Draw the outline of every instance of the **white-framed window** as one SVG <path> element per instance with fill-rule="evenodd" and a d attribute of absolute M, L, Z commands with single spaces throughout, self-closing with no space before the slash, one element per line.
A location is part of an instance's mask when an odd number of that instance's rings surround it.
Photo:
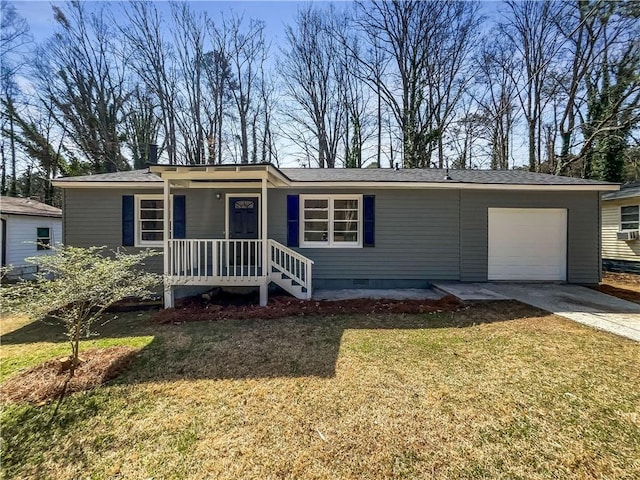
<path fill-rule="evenodd" d="M 338 248 L 362 246 L 362 195 L 300 195 L 300 247 L 331 247 Z"/>
<path fill-rule="evenodd" d="M 629 206 L 622 206 L 620 212 L 620 223 L 621 231 L 630 230 L 636 230 L 636 231 L 640 229 L 640 205 L 633 205 Z"/>
<path fill-rule="evenodd" d="M 51 229 L 48 227 L 37 227 L 36 232 L 36 242 L 38 251 L 45 250 L 51 250 Z"/>
<path fill-rule="evenodd" d="M 135 195 L 135 246 L 158 246 L 163 244 L 164 235 L 164 199 L 163 195 L 145 195 Z"/>

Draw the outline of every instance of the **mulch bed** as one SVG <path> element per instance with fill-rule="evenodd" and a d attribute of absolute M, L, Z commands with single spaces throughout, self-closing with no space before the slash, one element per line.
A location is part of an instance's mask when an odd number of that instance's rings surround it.
<path fill-rule="evenodd" d="M 640 303 L 640 275 L 624 273 L 604 272 L 602 282 L 598 285 L 592 286 L 593 289 L 612 296 L 637 303 Z"/>
<path fill-rule="evenodd" d="M 25 401 L 38 404 L 47 403 L 57 398 L 60 394 L 69 373 L 61 370 L 61 362 L 58 358 L 46 362 L 12 378 L 0 386 L 0 401 L 19 402 Z M 75 392 L 91 390 L 120 374 L 129 364 L 139 350 L 131 347 L 120 346 L 114 347 L 84 351 L 80 355 L 84 362 L 77 368 L 74 376 L 67 386 L 65 396 Z"/>
<path fill-rule="evenodd" d="M 352 314 L 383 313 L 408 314 L 441 312 L 442 311 L 457 311 L 462 305 L 454 296 L 446 296 L 437 300 L 405 300 L 359 299 L 332 301 L 299 300 L 286 296 L 270 298 L 268 306 L 248 305 L 225 305 L 209 304 L 196 298 L 184 301 L 179 307 L 159 311 L 152 317 L 155 322 L 163 324 L 172 324 L 196 321 L 211 321 L 227 319 L 274 319 L 295 316 L 322 316 Z"/>
<path fill-rule="evenodd" d="M 592 286 L 593 289 L 612 296 L 622 299 L 638 303 L 640 303 L 640 291 L 636 291 L 625 288 L 621 288 L 617 286 L 603 284 Z"/>

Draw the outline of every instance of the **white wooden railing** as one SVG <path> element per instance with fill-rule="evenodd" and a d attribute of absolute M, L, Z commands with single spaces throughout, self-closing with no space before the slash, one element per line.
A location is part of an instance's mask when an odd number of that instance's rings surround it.
<path fill-rule="evenodd" d="M 209 239 L 171 239 L 169 243 L 169 277 L 175 280 L 182 280 L 182 283 L 208 283 L 213 280 L 234 280 L 240 282 L 257 278 L 267 273 L 263 271 L 263 259 L 262 240 L 251 240 L 247 239 L 237 240 Z"/>
<path fill-rule="evenodd" d="M 312 288 L 312 266 L 314 262 L 310 259 L 287 247 L 274 240 L 269 239 L 268 243 L 270 271 L 275 270 L 281 272 L 305 289 L 307 298 L 311 298 Z"/>
<path fill-rule="evenodd" d="M 267 240 L 267 264 L 263 260 L 263 240 L 235 239 L 170 239 L 168 243 L 168 276 L 172 284 L 177 285 L 244 285 L 254 285 L 261 281 L 267 283 L 273 280 L 291 293 L 299 297 L 311 298 L 312 288 L 312 269 L 313 261 L 274 240 Z M 274 278 L 276 274 L 281 277 Z"/>

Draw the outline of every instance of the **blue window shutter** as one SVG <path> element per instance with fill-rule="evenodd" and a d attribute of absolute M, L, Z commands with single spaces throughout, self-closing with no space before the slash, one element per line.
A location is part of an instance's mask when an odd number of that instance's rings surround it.
<path fill-rule="evenodd" d="M 135 212 L 134 195 L 124 195 L 122 198 L 122 246 L 134 246 L 135 242 Z"/>
<path fill-rule="evenodd" d="M 287 246 L 292 247 L 299 247 L 299 195 L 287 195 Z"/>
<path fill-rule="evenodd" d="M 363 226 L 364 230 L 363 243 L 364 247 L 375 247 L 375 195 L 363 195 L 363 208 L 364 214 L 363 218 L 364 222 Z"/>
<path fill-rule="evenodd" d="M 185 195 L 174 195 L 173 200 L 173 238 L 178 239 L 186 239 L 186 202 Z"/>

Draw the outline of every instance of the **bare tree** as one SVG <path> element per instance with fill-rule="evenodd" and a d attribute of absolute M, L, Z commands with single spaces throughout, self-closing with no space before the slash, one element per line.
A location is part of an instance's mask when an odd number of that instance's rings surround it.
<path fill-rule="evenodd" d="M 115 171 L 130 168 L 121 151 L 122 121 L 125 105 L 129 95 L 125 87 L 125 68 L 123 62 L 118 60 L 115 42 L 117 37 L 101 10 L 88 15 L 82 2 L 73 1 L 63 8 L 53 5 L 54 15 L 58 25 L 58 31 L 38 53 L 35 71 L 39 91 L 43 98 L 42 106 L 52 105 L 53 117 L 61 128 L 70 131 L 68 138 L 75 146 L 77 150 L 90 164 L 93 172 Z"/>
<path fill-rule="evenodd" d="M 205 79 L 205 39 L 207 35 L 207 17 L 195 12 L 185 3 L 171 4 L 173 20 L 173 40 L 176 47 L 176 57 L 181 79 L 180 88 L 177 97 L 178 114 L 176 118 L 183 146 L 183 153 L 188 164 L 201 164 L 206 163 L 206 147 L 205 140 L 207 136 L 205 127 L 206 111 L 203 93 L 203 87 Z"/>
<path fill-rule="evenodd" d="M 529 171 L 539 170 L 542 148 L 541 128 L 544 109 L 551 96 L 545 94 L 554 67 L 553 62 L 557 55 L 561 46 L 560 38 L 555 25 L 559 10 L 560 4 L 546 0 L 539 2 L 534 0 L 514 1 L 509 0 L 507 4 L 507 14 L 500 25 L 500 29 L 514 49 L 525 73 L 523 80 L 525 86 L 517 90 L 519 102 L 527 125 Z"/>
<path fill-rule="evenodd" d="M 121 28 L 127 43 L 131 60 L 130 65 L 140 80 L 145 84 L 146 88 L 155 98 L 161 119 L 162 135 L 161 150 L 166 150 L 170 164 L 176 163 L 176 153 L 175 149 L 177 142 L 176 111 L 175 107 L 178 87 L 177 82 L 177 76 L 173 66 L 174 50 L 172 46 L 165 41 L 166 36 L 165 31 L 166 27 L 154 3 L 147 1 L 131 1 L 127 6 L 125 13 L 128 23 Z"/>
<path fill-rule="evenodd" d="M 371 92 L 364 79 L 368 72 L 361 60 L 364 54 L 363 43 L 354 30 L 352 20 L 346 15 L 334 15 L 328 17 L 327 29 L 332 37 L 339 41 L 336 45 L 335 56 L 336 68 L 334 69 L 337 80 L 341 86 L 340 90 L 343 97 L 345 117 L 344 122 L 344 133 L 342 141 L 344 145 L 344 162 L 346 167 L 353 168 L 361 168 L 365 160 L 363 153 L 365 143 L 373 133 L 373 123 L 370 119 L 369 104 Z M 380 135 L 380 125 L 377 131 Z M 378 116 L 382 115 L 379 109 Z"/>
<path fill-rule="evenodd" d="M 444 152 L 444 141 L 445 133 L 455 116 L 456 110 L 474 76 L 474 66 L 469 59 L 476 46 L 475 41 L 479 19 L 478 14 L 478 4 L 474 2 L 445 2 L 446 6 L 439 13 L 437 28 L 427 33 L 430 48 L 425 58 L 426 82 L 429 101 L 429 108 L 433 117 L 433 131 L 437 133 L 436 143 L 437 153 L 437 166 L 442 169 L 445 165 Z M 463 123 L 470 125 L 466 114 Z"/>
<path fill-rule="evenodd" d="M 2 167 L 2 179 L 1 183 L 2 195 L 17 196 L 17 161 L 16 148 L 15 113 L 17 110 L 16 100 L 17 94 L 17 87 L 11 75 L 5 74 L 1 85 L 0 100 L 3 110 L 3 114 L 0 118 L 0 128 L 2 137 L 0 141 L 0 151 Z M 11 171 L 8 188 L 6 174 L 7 170 L 6 145 L 8 140 L 10 172 Z"/>
<path fill-rule="evenodd" d="M 512 50 L 508 44 L 484 42 L 484 46 L 478 57 L 478 73 L 477 77 L 481 90 L 476 97 L 481 115 L 480 119 L 482 128 L 480 134 L 488 142 L 489 148 L 490 164 L 492 169 L 508 169 L 510 157 L 512 151 L 511 138 L 516 120 L 516 92 L 518 85 L 517 67 Z M 489 35 L 496 35 L 495 31 Z"/>
<path fill-rule="evenodd" d="M 253 19 L 249 20 L 246 31 L 243 26 L 243 17 L 233 16 L 232 18 L 223 22 L 224 36 L 228 40 L 227 49 L 232 75 L 228 77 L 228 82 L 232 82 L 229 88 L 235 104 L 238 120 L 240 148 L 240 163 L 249 163 L 250 149 L 252 150 L 251 158 L 254 163 L 257 157 L 257 120 L 259 113 L 259 84 L 262 79 L 261 70 L 267 52 L 267 48 L 264 37 L 264 23 Z M 250 147 L 250 134 L 253 140 L 253 148 Z"/>
<path fill-rule="evenodd" d="M 13 5 L 6 0 L 0 0 L 0 64 L 2 68 L 0 79 L 0 83 L 4 83 L 12 78 L 21 67 L 25 65 L 25 59 L 23 48 L 32 41 L 29 32 L 29 27 L 25 19 L 21 17 Z"/>
<path fill-rule="evenodd" d="M 332 8 L 323 11 L 313 6 L 308 6 L 298 12 L 293 26 L 287 26 L 285 31 L 287 44 L 281 68 L 283 79 L 287 94 L 298 107 L 286 113 L 293 122 L 313 133 L 317 147 L 317 166 L 332 168 L 336 166 L 337 151 L 343 132 L 345 113 L 342 91 L 340 65 L 335 61 L 339 43 L 330 33 L 328 19 L 336 13 Z"/>
<path fill-rule="evenodd" d="M 418 0 L 394 1 L 375 0 L 365 3 L 359 3 L 359 24 L 368 37 L 371 44 L 382 50 L 394 63 L 394 68 L 388 75 L 390 81 L 372 83 L 392 111 L 402 133 L 404 163 L 405 167 L 419 167 L 430 166 L 430 159 L 434 146 L 438 146 L 439 164 L 443 163 L 442 135 L 449 122 L 465 87 L 464 69 L 477 23 L 477 4 L 470 2 L 423 2 Z M 379 76 L 374 67 L 369 65 L 369 82 Z M 399 84 L 399 92 L 393 87 Z"/>
<path fill-rule="evenodd" d="M 222 163 L 223 147 L 223 127 L 225 114 L 231 97 L 230 89 L 235 88 L 230 65 L 226 52 L 226 39 L 220 36 L 220 32 L 214 29 L 214 50 L 205 53 L 204 58 L 205 70 L 206 94 L 210 97 L 206 105 L 207 127 L 208 163 Z M 212 25 L 210 22 L 210 30 Z"/>
<path fill-rule="evenodd" d="M 0 74 L 1 100 L 6 113 L 12 108 L 15 112 L 18 90 L 14 77 L 25 64 L 22 48 L 30 42 L 29 29 L 26 20 L 19 15 L 14 6 L 5 0 L 0 0 Z M 17 196 L 17 164 L 14 115 L 2 115 L 0 127 L 1 132 L 0 145 L 1 176 L 0 187 L 1 195 Z M 9 184 L 7 188 L 7 163 L 6 154 L 7 141 L 9 151 L 11 172 Z"/>
<path fill-rule="evenodd" d="M 261 145 L 261 162 L 265 162 L 277 164 L 278 160 L 275 142 L 273 124 L 273 117 L 277 102 L 275 82 L 265 73 L 264 65 L 261 69 L 260 91 L 261 109 L 263 117 L 263 127 Z"/>
<path fill-rule="evenodd" d="M 156 144 L 160 127 L 160 121 L 156 114 L 156 107 L 154 99 L 148 92 L 143 90 L 138 86 L 134 90 L 127 104 L 127 114 L 125 120 L 126 140 L 126 144 L 130 151 L 132 158 L 134 168 L 139 169 L 144 168 L 149 161 L 149 144 Z"/>

